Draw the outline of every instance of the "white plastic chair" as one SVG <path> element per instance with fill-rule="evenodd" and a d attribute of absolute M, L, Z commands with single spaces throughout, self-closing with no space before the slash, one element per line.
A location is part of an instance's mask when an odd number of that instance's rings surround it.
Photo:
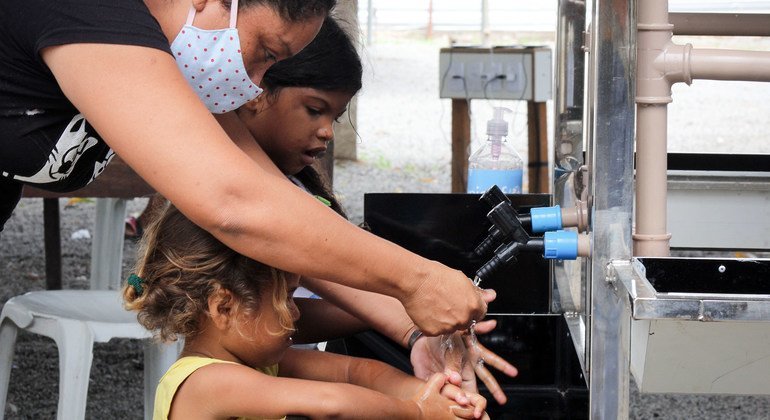
<path fill-rule="evenodd" d="M 13 298 L 6 302 L 0 315 L 0 420 L 3 420 L 17 332 L 21 329 L 52 338 L 58 347 L 59 357 L 59 393 L 57 419 L 84 419 L 94 342 L 106 342 L 113 338 L 127 338 L 142 339 L 151 337 L 151 333 L 139 324 L 134 313 L 125 310 L 122 306 L 122 299 L 118 291 L 84 290 L 33 291 Z M 178 354 L 178 346 L 157 344 L 149 339 L 145 347 L 145 418 L 151 418 L 155 387 L 158 381 L 167 368 L 173 363 Z"/>

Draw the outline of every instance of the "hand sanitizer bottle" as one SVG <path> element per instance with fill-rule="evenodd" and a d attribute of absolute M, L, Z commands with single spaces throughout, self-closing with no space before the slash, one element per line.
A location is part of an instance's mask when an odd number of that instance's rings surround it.
<path fill-rule="evenodd" d="M 483 193 L 493 185 L 497 185 L 505 194 L 518 194 L 522 192 L 523 162 L 518 152 L 506 143 L 509 123 L 504 119 L 505 113 L 512 113 L 508 108 L 495 107 L 493 118 L 487 122 L 487 140 L 485 144 L 470 156 L 467 191 L 469 193 Z"/>

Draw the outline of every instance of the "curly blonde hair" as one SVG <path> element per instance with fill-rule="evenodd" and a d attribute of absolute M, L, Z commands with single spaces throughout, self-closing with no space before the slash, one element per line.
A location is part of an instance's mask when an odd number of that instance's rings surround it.
<path fill-rule="evenodd" d="M 135 272 L 141 279 L 141 289 L 125 283 L 123 294 L 126 309 L 137 311 L 138 321 L 147 329 L 153 331 L 162 341 L 173 341 L 180 337 L 189 338 L 199 333 L 201 320 L 208 314 L 208 297 L 222 289 L 230 291 L 235 298 L 234 307 L 239 319 L 246 317 L 258 321 L 260 312 L 259 304 L 262 293 L 272 293 L 273 310 L 277 311 L 283 331 L 268 331 L 277 336 L 293 329 L 293 319 L 287 303 L 287 287 L 284 273 L 233 251 L 213 236 L 193 223 L 172 205 L 168 205 L 159 217 L 146 228 L 139 249 Z"/>

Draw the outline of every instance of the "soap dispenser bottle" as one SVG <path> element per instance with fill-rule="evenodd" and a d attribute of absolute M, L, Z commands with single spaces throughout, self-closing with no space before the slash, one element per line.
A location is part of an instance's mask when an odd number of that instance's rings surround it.
<path fill-rule="evenodd" d="M 487 142 L 469 157 L 467 193 L 483 193 L 493 185 L 497 185 L 505 194 L 522 194 L 523 166 L 523 161 L 519 154 L 507 142 L 509 123 L 504 119 L 506 113 L 512 113 L 509 109 L 501 107 L 495 107 L 493 118 L 487 122 Z"/>

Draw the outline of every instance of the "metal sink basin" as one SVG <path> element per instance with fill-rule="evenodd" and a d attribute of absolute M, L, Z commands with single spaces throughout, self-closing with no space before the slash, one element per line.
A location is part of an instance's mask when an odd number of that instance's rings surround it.
<path fill-rule="evenodd" d="M 618 286 L 623 288 L 629 293 L 632 313 L 630 331 L 631 357 L 631 371 L 641 392 L 656 393 L 739 394 L 770 394 L 770 260 L 747 259 L 667 258 L 636 258 L 631 261 L 612 262 Z"/>

